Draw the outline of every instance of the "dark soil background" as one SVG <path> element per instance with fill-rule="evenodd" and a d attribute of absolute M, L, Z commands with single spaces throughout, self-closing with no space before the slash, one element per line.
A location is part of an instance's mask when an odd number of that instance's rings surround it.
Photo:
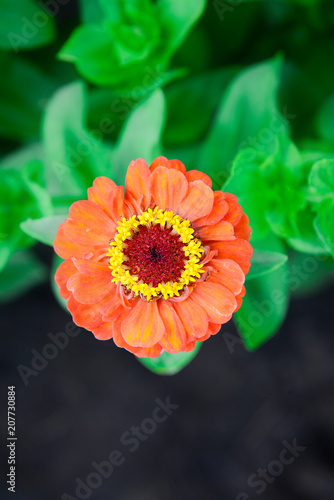
<path fill-rule="evenodd" d="M 2 481 L 1 499 L 12 498 L 19 500 L 46 500 L 75 498 L 76 478 L 86 479 L 94 470 L 91 463 L 106 461 L 113 450 L 120 450 L 125 461 L 87 497 L 93 500 L 244 500 L 257 498 L 275 500 L 334 500 L 334 352 L 333 319 L 334 287 L 328 288 L 315 296 L 293 301 L 286 320 L 279 334 L 255 353 L 248 353 L 238 341 L 229 350 L 226 333 L 237 336 L 232 322 L 225 324 L 219 334 L 205 342 L 198 356 L 184 371 L 173 377 L 162 377 L 149 372 L 130 353 L 116 347 L 112 341 L 101 342 L 85 331 L 70 339 L 68 345 L 36 375 L 29 377 L 25 387 L 16 367 L 21 364 L 31 368 L 32 348 L 40 352 L 49 341 L 47 334 L 63 331 L 70 318 L 55 300 L 47 284 L 1 309 L 2 348 L 1 353 L 1 397 L 2 447 L 1 477 L 7 473 L 6 429 L 7 385 L 16 385 L 17 401 L 17 492 L 13 498 Z M 132 454 L 120 441 L 122 434 L 151 417 L 158 397 L 164 402 L 167 397 L 178 407 Z M 272 481 L 261 495 L 255 492 L 261 488 L 247 485 L 248 477 L 278 458 L 284 447 L 282 440 L 292 444 L 295 439 L 298 446 L 307 448 L 276 477 L 268 476 Z"/>

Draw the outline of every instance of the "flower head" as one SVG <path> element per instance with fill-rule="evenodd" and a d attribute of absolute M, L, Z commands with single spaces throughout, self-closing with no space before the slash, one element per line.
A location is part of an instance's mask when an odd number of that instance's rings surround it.
<path fill-rule="evenodd" d="M 70 208 L 68 219 L 59 226 L 54 243 L 55 252 L 65 260 L 58 268 L 55 278 L 75 323 L 93 332 L 96 338 L 103 340 L 114 338 L 115 344 L 128 350 L 140 357 L 157 357 L 164 351 L 172 353 L 193 350 L 197 341 L 203 341 L 219 331 L 221 324 L 226 323 L 240 306 L 245 292 L 244 281 L 249 268 L 252 249 L 249 240 L 251 232 L 248 221 L 234 195 L 211 189 L 211 180 L 206 174 L 193 170 L 187 172 L 181 161 L 158 157 L 149 167 L 142 158 L 131 162 L 126 175 L 125 190 L 106 177 L 98 177 L 88 191 L 88 200 L 75 202 Z"/>

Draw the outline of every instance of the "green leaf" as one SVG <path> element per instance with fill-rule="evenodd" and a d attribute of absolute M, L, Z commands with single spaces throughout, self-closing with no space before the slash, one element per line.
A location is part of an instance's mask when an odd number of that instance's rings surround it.
<path fill-rule="evenodd" d="M 314 220 L 314 227 L 317 235 L 326 252 L 327 251 L 334 255 L 334 170 L 334 159 L 323 159 L 315 163 L 310 171 L 309 180 L 311 199 L 314 203 L 314 209 L 317 213 L 317 214 Z"/>
<path fill-rule="evenodd" d="M 0 84 L 0 134 L 8 138 L 19 140 L 31 140 L 39 138 L 41 120 L 43 109 L 46 102 L 56 87 L 55 82 L 48 76 L 41 72 L 41 70 L 20 58 L 11 56 L 9 53 L 0 64 L 1 75 Z"/>
<path fill-rule="evenodd" d="M 286 263 L 280 269 L 251 280 L 247 284 L 247 291 L 243 301 L 242 307 L 234 315 L 235 322 L 246 347 L 249 350 L 255 350 L 259 347 L 275 334 L 282 324 L 287 310 L 289 298 L 289 289 L 288 285 L 289 273 Z"/>
<path fill-rule="evenodd" d="M 238 154 L 232 166 L 230 177 L 224 185 L 224 191 L 235 194 L 238 198 L 240 204 L 249 218 L 252 231 L 252 240 L 262 239 L 270 232 L 270 227 L 266 219 L 266 210 L 269 205 L 272 194 L 272 190 L 268 186 L 261 174 L 262 166 L 266 159 L 266 154 L 259 152 L 255 152 L 251 149 L 245 149 Z"/>
<path fill-rule="evenodd" d="M 17 52 L 22 49 L 30 49 L 44 45 L 51 42 L 55 36 L 55 27 L 54 20 L 47 10 L 32 0 L 0 0 L 0 49 L 11 49 Z"/>
<path fill-rule="evenodd" d="M 161 136 L 165 120 L 165 101 L 164 96 L 161 90 L 157 89 L 145 100 L 140 103 L 131 113 L 127 120 L 122 131 L 118 142 L 112 154 L 112 164 L 115 170 L 113 180 L 119 184 L 124 183 L 125 174 L 127 167 L 131 161 L 142 157 L 149 165 L 153 159 L 161 154 Z"/>
<path fill-rule="evenodd" d="M 156 358 L 137 358 L 140 363 L 141 363 L 148 369 L 156 374 L 163 375 L 173 375 L 179 372 L 188 365 L 197 354 L 201 347 L 201 343 L 197 342 L 193 351 L 188 352 L 184 352 L 173 354 L 168 353 L 164 352 Z"/>
<path fill-rule="evenodd" d="M 18 250 L 26 248 L 33 244 L 33 240 L 21 231 L 19 226 L 21 221 L 30 217 L 37 218 L 43 215 L 49 215 L 52 209 L 49 196 L 44 187 L 42 163 L 37 160 L 32 160 L 25 164 L 21 165 L 21 170 L 5 169 L 0 169 L 0 238 L 1 242 L 0 249 L 0 270 L 5 266 L 11 254 Z"/>
<path fill-rule="evenodd" d="M 319 201 L 328 196 L 330 197 L 334 197 L 334 159 L 324 159 L 315 163 L 312 168 L 309 177 L 309 183 L 313 194 L 317 196 Z"/>
<path fill-rule="evenodd" d="M 308 182 L 307 181 L 309 170 L 303 164 L 301 154 L 293 142 L 287 136 L 278 136 L 274 139 L 273 144 L 274 148 L 273 153 L 263 167 L 262 175 L 268 182 L 272 182 L 274 179 L 283 183 L 295 185 Z"/>
<path fill-rule="evenodd" d="M 299 152 L 293 143 L 287 137 L 280 137 L 274 154 L 264 163 L 261 174 L 267 184 L 267 188 L 271 195 L 268 206 L 266 208 L 266 218 L 273 232 L 279 236 L 285 238 L 295 236 L 297 232 L 296 223 L 296 213 L 306 208 L 306 199 L 303 189 L 306 189 L 307 177 L 305 169 L 300 156 Z"/>
<path fill-rule="evenodd" d="M 176 146 L 195 141 L 203 137 L 211 121 L 222 91 L 230 81 L 237 71 L 230 68 L 180 80 L 169 85 L 165 90 L 167 105 L 167 121 L 164 136 L 164 142 L 167 146 L 171 145 Z"/>
<path fill-rule="evenodd" d="M 315 220 L 315 227 L 318 233 L 319 237 L 323 242 L 330 253 L 334 256 L 334 196 L 330 199 L 324 200 L 320 205 L 318 209 L 318 214 Z"/>
<path fill-rule="evenodd" d="M 87 15 L 91 14 L 93 20 L 75 29 L 58 54 L 59 58 L 65 61 L 74 63 L 79 73 L 92 83 L 103 86 L 111 86 L 115 89 L 131 91 L 136 94 L 143 94 L 172 77 L 166 70 L 171 57 L 195 22 L 203 11 L 205 4 L 205 0 L 198 0 L 195 5 L 174 0 L 160 0 L 156 3 L 146 0 L 130 0 L 109 2 L 105 0 L 99 0 L 99 8 L 94 8 L 86 2 L 82 2 L 83 13 L 87 21 Z M 152 77 L 155 83 L 152 87 Z"/>
<path fill-rule="evenodd" d="M 287 120 L 278 113 L 277 96 L 282 62 L 280 57 L 268 61 L 243 70 L 232 82 L 223 96 L 214 122 L 203 148 L 200 160 L 200 168 L 213 178 L 214 184 L 219 188 L 227 178 L 233 159 L 240 149 L 250 147 L 254 155 L 257 151 L 263 151 L 267 153 L 271 153 L 275 144 L 275 138 L 277 134 L 287 134 L 288 130 Z"/>
<path fill-rule="evenodd" d="M 307 181 L 309 166 L 303 164 L 299 151 L 285 136 L 275 138 L 275 151 L 270 155 L 247 148 L 238 154 L 232 166 L 230 177 L 224 186 L 224 190 L 238 196 L 240 204 L 250 219 L 250 224 L 253 230 L 252 239 L 257 240 L 266 236 L 270 230 L 280 237 L 287 238 L 300 238 L 297 225 L 297 214 L 305 209 L 307 204 Z"/>
<path fill-rule="evenodd" d="M 79 73 L 91 82 L 99 85 L 133 89 L 133 87 L 140 86 L 140 91 L 147 86 L 147 82 L 152 79 L 151 73 L 159 69 L 165 69 L 165 63 L 158 60 L 163 58 L 162 52 L 159 58 L 158 51 L 163 51 L 159 44 L 160 29 L 156 22 L 155 18 L 136 9 L 134 10 L 123 4 L 124 13 L 120 22 L 106 20 L 100 24 L 86 24 L 76 28 L 57 56 L 65 61 L 74 63 Z"/>
<path fill-rule="evenodd" d="M 278 252 L 263 251 L 254 249 L 253 254 L 251 261 L 251 267 L 249 272 L 246 278 L 247 280 L 257 278 L 271 272 L 275 271 L 286 263 L 289 257 L 285 254 Z"/>
<path fill-rule="evenodd" d="M 328 254 L 328 249 L 319 237 L 315 227 L 316 212 L 311 204 L 308 204 L 306 208 L 296 213 L 295 225 L 296 227 L 296 234 L 292 237 L 287 238 L 287 242 L 291 247 L 299 252 L 319 255 Z"/>
<path fill-rule="evenodd" d="M 322 140 L 309 139 L 305 139 L 300 141 L 300 145 L 302 160 L 306 163 L 311 166 L 317 161 L 325 159 L 334 159 L 334 155 L 333 146 L 330 142 Z"/>
<path fill-rule="evenodd" d="M 161 75 L 152 73 L 145 86 L 138 88 L 138 93 L 128 92 L 125 90 L 121 92 L 111 90 L 111 89 L 100 88 L 89 90 L 88 99 L 87 120 L 89 129 L 94 130 L 108 142 L 115 143 L 118 137 L 126 119 L 130 113 L 142 100 L 147 99 L 154 90 L 162 85 L 183 75 L 182 71 L 169 71 Z"/>
<path fill-rule="evenodd" d="M 71 62 L 75 64 L 79 73 L 90 82 L 100 85 L 115 85 L 119 78 L 117 70 L 117 60 L 112 50 L 112 46 L 114 39 L 112 32 L 108 26 L 96 24 L 86 24 L 76 28 L 69 39 L 58 54 L 58 58 L 67 62 Z"/>
<path fill-rule="evenodd" d="M 80 13 L 82 22 L 87 23 L 96 24 L 102 21 L 104 16 L 103 11 L 98 0 L 93 2 L 90 0 L 79 0 Z"/>
<path fill-rule="evenodd" d="M 242 306 L 234 315 L 235 322 L 246 347 L 249 350 L 255 350 L 275 334 L 283 323 L 287 311 L 289 300 L 289 292 L 290 274 L 287 260 L 280 268 L 256 278 L 252 279 L 247 282 L 246 291 Z M 270 237 L 261 241 L 257 242 L 257 247 L 263 251 L 277 252 L 282 254 L 285 250 L 284 246 L 280 240 L 274 236 Z"/>
<path fill-rule="evenodd" d="M 198 0 L 195 2 L 191 2 L 176 0 L 158 0 L 157 5 L 158 13 L 158 17 L 165 31 L 165 35 L 167 38 L 168 56 L 171 56 L 181 44 L 192 27 L 200 17 L 202 14 L 206 5 L 206 0 Z"/>
<path fill-rule="evenodd" d="M 60 224 L 67 218 L 68 214 L 59 215 L 50 216 L 37 219 L 32 219 L 30 218 L 20 223 L 20 227 L 26 234 L 40 242 L 48 245 L 53 246 L 53 241 L 56 236 L 57 230 Z"/>
<path fill-rule="evenodd" d="M 43 215 L 51 215 L 53 211 L 51 201 L 49 194 L 46 190 L 44 175 L 44 166 L 43 162 L 36 160 L 31 160 L 26 163 L 23 167 L 21 171 L 22 177 L 26 190 L 30 193 L 35 202 L 35 209 L 36 213 Z"/>
<path fill-rule="evenodd" d="M 132 0 L 128 0 L 125 2 L 122 0 L 114 0 L 112 3 L 108 0 L 98 0 L 102 11 L 105 18 L 114 23 L 121 22 L 122 18 L 122 9 L 130 8 L 130 9 L 134 7 L 140 10 L 144 11 L 150 3 L 150 1 L 146 0 L 136 0 L 133 2 Z"/>
<path fill-rule="evenodd" d="M 18 298 L 24 294 L 30 289 L 44 282 L 47 277 L 47 269 L 30 251 L 22 251 L 13 254 L 4 270 L 0 274 L 0 302 L 3 303 Z"/>
<path fill-rule="evenodd" d="M 48 189 L 53 197 L 62 196 L 86 196 L 86 190 L 97 176 L 104 175 L 110 175 L 110 160 L 109 151 L 91 134 L 85 129 L 86 103 L 86 90 L 82 82 L 75 82 L 59 89 L 48 104 L 44 122 L 43 133 L 46 158 L 46 173 Z"/>

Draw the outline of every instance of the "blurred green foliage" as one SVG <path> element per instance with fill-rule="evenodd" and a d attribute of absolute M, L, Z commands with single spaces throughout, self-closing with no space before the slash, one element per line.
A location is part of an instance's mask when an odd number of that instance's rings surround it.
<path fill-rule="evenodd" d="M 143 157 L 148 163 L 158 155 L 181 159 L 188 168 L 202 170 L 212 177 L 215 189 L 224 189 L 237 195 L 251 222 L 254 255 L 243 306 L 234 317 L 247 348 L 255 349 L 275 333 L 284 321 L 290 297 L 318 289 L 334 274 L 334 76 L 331 65 L 334 55 L 334 12 L 330 0 L 243 0 L 239 1 L 143 0 L 79 0 L 78 10 L 75 2 L 63 0 L 0 0 L 0 152 L 0 211 L 0 299 L 12 299 L 46 277 L 45 268 L 28 248 L 38 241 L 51 245 L 58 224 L 66 218 L 70 204 L 86 196 L 86 190 L 97 176 L 106 175 L 122 185 L 127 166 L 132 159 Z M 161 360 L 155 371 L 169 370 L 171 359 Z"/>
<path fill-rule="evenodd" d="M 43 10 L 43 3 L 37 3 L 33 0 L 1 0 L 0 5 L 0 49 L 12 50 L 16 53 L 22 49 L 32 49 L 50 43 L 55 37 L 55 25 L 54 20 L 48 11 Z"/>
<path fill-rule="evenodd" d="M 98 85 L 109 86 L 122 89 L 133 88 L 133 85 L 151 79 L 148 70 L 156 72 L 165 71 L 172 56 L 184 39 L 192 26 L 203 12 L 205 5 L 205 0 L 198 0 L 194 2 L 163 0 L 156 2 L 149 0 L 115 0 L 111 2 L 107 0 L 101 0 L 94 2 L 87 0 L 81 0 L 83 24 L 76 28 L 58 54 L 60 59 L 75 64 L 79 73 L 89 81 Z"/>

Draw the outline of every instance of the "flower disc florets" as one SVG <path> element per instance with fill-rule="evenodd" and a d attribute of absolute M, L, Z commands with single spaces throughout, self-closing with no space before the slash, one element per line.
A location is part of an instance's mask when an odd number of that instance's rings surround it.
<path fill-rule="evenodd" d="M 200 262 L 201 255 L 204 251 L 199 240 L 193 236 L 194 231 L 190 226 L 190 221 L 182 218 L 171 211 L 164 211 L 155 206 L 154 210 L 150 209 L 138 215 L 134 215 L 128 219 L 124 218 L 119 222 L 114 239 L 107 253 L 110 258 L 110 268 L 112 272 L 112 281 L 116 283 L 120 282 L 126 289 L 148 301 L 155 298 L 179 296 L 184 287 L 200 278 L 204 271 Z"/>

